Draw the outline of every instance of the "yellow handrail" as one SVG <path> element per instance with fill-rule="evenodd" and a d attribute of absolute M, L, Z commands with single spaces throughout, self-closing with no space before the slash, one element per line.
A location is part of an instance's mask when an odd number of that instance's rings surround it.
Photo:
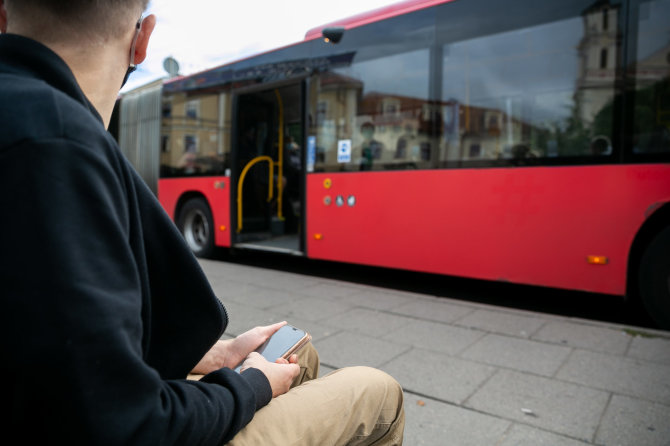
<path fill-rule="evenodd" d="M 267 201 L 269 202 L 273 199 L 274 162 L 270 156 L 258 156 L 247 163 L 242 171 L 238 181 L 237 196 L 237 232 L 240 233 L 243 226 L 243 206 L 242 201 L 243 183 L 249 169 L 258 162 L 265 161 L 269 162 L 269 188 Z M 280 220 L 284 220 L 282 211 L 283 201 L 283 159 L 284 137 L 283 133 L 284 129 L 284 116 L 283 103 L 278 89 L 274 89 L 277 98 L 279 109 L 278 152 L 278 159 L 277 163 L 279 180 L 277 186 L 278 191 L 277 204 L 277 216 Z"/>
<path fill-rule="evenodd" d="M 277 217 L 281 220 L 285 220 L 282 213 L 283 201 L 283 157 L 284 137 L 283 133 L 284 129 L 284 112 L 282 99 L 278 89 L 275 89 L 275 93 L 277 98 L 279 109 L 279 121 L 278 140 L 279 138 L 278 147 L 278 160 L 277 164 L 278 168 L 278 183 L 277 190 L 278 188 L 277 207 Z"/>
<path fill-rule="evenodd" d="M 247 173 L 252 166 L 259 162 L 266 161 L 269 163 L 269 184 L 267 201 L 270 202 L 273 197 L 274 167 L 274 162 L 270 156 L 260 156 L 249 161 L 242 171 L 238 181 L 237 196 L 237 232 L 240 233 L 243 225 L 243 207 L 242 203 L 243 189 L 243 183 Z"/>

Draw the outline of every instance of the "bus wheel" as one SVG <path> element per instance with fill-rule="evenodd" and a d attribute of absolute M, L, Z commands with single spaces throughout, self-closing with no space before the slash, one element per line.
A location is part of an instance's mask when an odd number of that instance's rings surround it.
<path fill-rule="evenodd" d="M 653 320 L 663 329 L 670 329 L 670 225 L 658 233 L 645 250 L 640 262 L 638 275 L 640 296 L 647 311 Z"/>
<path fill-rule="evenodd" d="M 193 198 L 186 202 L 179 215 L 178 223 L 178 227 L 191 250 L 196 256 L 204 258 L 210 257 L 214 251 L 214 227 L 211 212 L 205 200 L 201 198 Z"/>

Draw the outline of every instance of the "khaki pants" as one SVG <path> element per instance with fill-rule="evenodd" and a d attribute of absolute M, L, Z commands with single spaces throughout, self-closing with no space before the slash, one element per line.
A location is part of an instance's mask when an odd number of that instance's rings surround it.
<path fill-rule="evenodd" d="M 251 422 L 235 436 L 228 446 L 251 446 L 294 445 L 319 446 L 352 445 L 402 445 L 404 425 L 403 393 L 399 384 L 384 372 L 368 367 L 352 367 L 337 370 L 321 378 L 315 379 L 318 375 L 319 361 L 316 349 L 310 344 L 299 353 L 301 372 L 290 391 L 276 398 L 257 412 Z"/>

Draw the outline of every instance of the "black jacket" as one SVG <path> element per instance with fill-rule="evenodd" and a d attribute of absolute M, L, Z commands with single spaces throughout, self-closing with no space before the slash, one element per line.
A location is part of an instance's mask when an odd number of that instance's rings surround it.
<path fill-rule="evenodd" d="M 225 329 L 228 317 L 183 239 L 148 188 L 120 152 L 95 109 L 84 96 L 68 66 L 50 49 L 28 38 L 0 34 L 0 333 L 4 414 L 0 419 L 4 438 L 19 438 L 22 443 L 67 444 L 222 444 L 242 428 L 271 397 L 269 381 L 255 368 L 239 375 L 226 368 L 210 374 L 197 383 L 184 378 Z"/>

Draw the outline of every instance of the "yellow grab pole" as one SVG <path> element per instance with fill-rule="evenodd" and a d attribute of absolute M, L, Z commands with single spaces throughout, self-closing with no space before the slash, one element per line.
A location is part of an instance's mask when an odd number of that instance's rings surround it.
<path fill-rule="evenodd" d="M 237 196 L 237 233 L 241 232 L 243 224 L 242 225 L 243 215 L 243 206 L 242 202 L 243 192 L 243 186 L 244 180 L 250 168 L 258 162 L 267 161 L 269 164 L 269 184 L 267 201 L 270 202 L 273 197 L 273 187 L 274 163 L 271 157 L 267 156 L 260 156 L 249 161 L 242 171 L 238 181 Z"/>
<path fill-rule="evenodd" d="M 277 217 L 281 220 L 285 220 L 282 213 L 283 199 L 283 156 L 284 138 L 283 134 L 284 128 L 284 118 L 283 103 L 278 89 L 275 89 L 275 93 L 277 98 L 279 109 L 279 127 L 278 136 L 279 140 L 278 147 L 278 183 L 277 187 L 278 191 L 277 204 Z"/>

